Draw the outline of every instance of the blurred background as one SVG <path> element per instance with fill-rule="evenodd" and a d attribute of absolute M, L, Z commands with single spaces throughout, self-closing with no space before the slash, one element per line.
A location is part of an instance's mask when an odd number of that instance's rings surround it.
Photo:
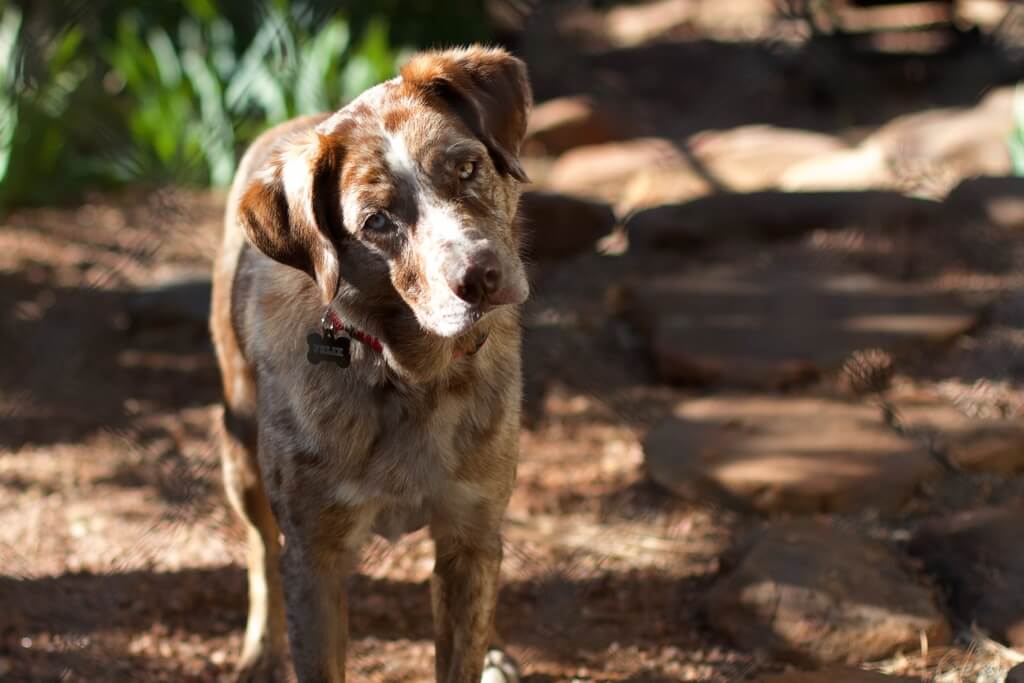
<path fill-rule="evenodd" d="M 521 206 L 534 293 L 524 312 L 526 390 L 519 483 L 508 513 L 499 628 L 529 681 L 991 682 L 1023 680 L 1024 594 L 1024 269 L 1024 4 L 1007 0 L 551 0 L 333 2 L 197 0 L 172 3 L 0 1 L 0 681 L 227 681 L 240 648 L 246 603 L 242 530 L 223 500 L 215 438 L 220 385 L 207 330 L 210 262 L 219 242 L 226 190 L 245 145 L 269 126 L 299 114 L 335 109 L 397 68 L 414 50 L 477 41 L 505 45 L 529 65 L 536 101 L 523 154 L 530 183 Z M 374 543 L 353 583 L 349 672 L 358 681 L 424 681 L 433 672 L 429 591 L 433 546 L 421 531 L 394 545 Z"/>

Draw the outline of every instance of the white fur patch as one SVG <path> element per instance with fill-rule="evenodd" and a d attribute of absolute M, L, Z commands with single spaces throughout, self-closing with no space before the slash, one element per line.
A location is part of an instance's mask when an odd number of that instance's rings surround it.
<path fill-rule="evenodd" d="M 290 206 L 301 206 L 307 218 L 311 224 L 315 224 L 311 194 L 312 160 L 310 150 L 307 146 L 301 152 L 286 155 L 282 170 L 282 179 L 286 197 Z"/>
<path fill-rule="evenodd" d="M 410 154 L 404 138 L 400 133 L 386 135 L 387 147 L 385 154 L 385 160 L 392 172 L 397 175 L 401 175 L 410 179 L 413 183 L 417 196 L 420 196 L 420 187 L 416 172 L 416 166 Z"/>
<path fill-rule="evenodd" d="M 520 673 L 518 665 L 511 657 L 501 650 L 493 649 L 486 654 L 484 665 L 484 670 L 481 679 L 481 683 L 519 683 Z"/>

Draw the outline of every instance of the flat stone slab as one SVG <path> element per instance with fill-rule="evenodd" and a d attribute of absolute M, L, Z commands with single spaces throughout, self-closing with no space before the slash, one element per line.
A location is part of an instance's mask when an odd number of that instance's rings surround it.
<path fill-rule="evenodd" d="M 688 139 L 688 147 L 708 173 L 721 186 L 734 192 L 749 192 L 776 187 L 779 179 L 787 169 L 799 163 L 844 149 L 846 145 L 838 138 L 818 132 L 760 124 L 753 124 L 726 130 L 705 130 Z"/>
<path fill-rule="evenodd" d="M 1014 128 L 1013 86 L 992 90 L 974 107 L 934 109 L 916 112 L 895 118 L 877 130 L 853 149 L 819 155 L 788 168 L 780 179 L 781 188 L 792 191 L 853 190 L 876 188 L 891 188 L 919 194 L 943 195 L 962 178 L 981 175 L 1002 176 L 1013 172 L 1006 140 Z"/>
<path fill-rule="evenodd" d="M 527 153 L 544 153 L 555 156 L 576 147 L 606 143 L 630 137 L 631 129 L 618 111 L 612 111 L 606 102 L 597 102 L 587 96 L 578 95 L 560 97 L 537 104 L 531 113 L 524 147 Z"/>
<path fill-rule="evenodd" d="M 777 524 L 758 531 L 734 553 L 734 562 L 710 592 L 705 608 L 709 624 L 745 651 L 760 651 L 797 662 L 851 664 L 883 658 L 898 652 L 919 649 L 922 633 L 932 646 L 949 643 L 950 627 L 938 606 L 933 593 L 888 546 L 828 524 L 802 521 Z"/>
<path fill-rule="evenodd" d="M 701 189 L 694 194 L 706 192 L 710 187 L 681 149 L 682 143 L 667 139 L 652 137 L 578 147 L 569 150 L 560 156 L 551 168 L 546 180 L 546 190 L 595 198 L 615 203 L 619 199 L 634 176 L 650 169 L 672 170 L 677 173 L 686 172 L 694 184 Z M 677 174 L 677 182 L 683 182 Z"/>
<path fill-rule="evenodd" d="M 977 325 L 980 305 L 972 306 L 948 292 L 926 283 L 894 281 L 844 268 L 833 260 L 786 252 L 767 262 L 724 264 L 687 272 L 663 274 L 625 284 L 635 300 L 634 322 L 647 337 L 659 375 L 669 383 L 777 389 L 839 367 L 854 350 L 880 348 L 895 353 L 948 342 Z"/>
<path fill-rule="evenodd" d="M 1018 418 L 989 418 L 970 415 L 943 398 L 924 393 L 912 394 L 897 392 L 890 399 L 907 427 L 931 439 L 946 453 L 953 464 L 965 470 L 1010 475 L 1024 471 L 1024 423 Z"/>
<path fill-rule="evenodd" d="M 755 679 L 752 683 L 920 683 L 920 679 L 886 675 L 876 672 L 847 667 L 827 667 L 813 671 L 789 671 L 782 673 L 763 675 Z"/>
<path fill-rule="evenodd" d="M 880 190 L 853 192 L 846 191 L 803 193 L 766 190 L 742 193 L 722 192 L 701 197 L 684 191 L 676 198 L 677 187 L 688 189 L 685 182 L 675 182 L 678 171 L 662 171 L 661 181 L 674 186 L 644 193 L 630 203 L 632 186 L 628 186 L 621 206 L 637 210 L 624 222 L 631 246 L 658 249 L 671 249 L 689 253 L 698 248 L 741 241 L 768 242 L 795 238 L 815 230 L 840 229 L 863 226 L 889 233 L 914 227 L 938 224 L 944 217 L 942 203 L 905 196 L 897 192 Z"/>
<path fill-rule="evenodd" d="M 1012 647 L 1024 649 L 1024 555 L 1021 551 L 1021 535 L 1024 530 L 1024 504 L 999 508 L 991 508 L 955 514 L 923 524 L 909 544 L 910 552 L 922 560 L 927 571 L 935 576 L 949 592 L 951 608 L 964 623 L 975 623 L 990 636 Z"/>
<path fill-rule="evenodd" d="M 653 481 L 679 495 L 765 511 L 783 511 L 799 513 L 856 511 L 868 508 L 892 510 L 907 500 L 922 481 L 936 477 L 941 468 L 920 444 L 900 436 L 884 424 L 878 407 L 822 397 L 786 397 L 771 395 L 726 395 L 680 403 L 673 416 L 655 425 L 644 438 L 645 467 Z"/>

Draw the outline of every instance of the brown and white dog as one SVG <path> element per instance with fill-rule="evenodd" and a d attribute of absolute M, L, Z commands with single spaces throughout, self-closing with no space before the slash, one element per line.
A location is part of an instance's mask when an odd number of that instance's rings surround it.
<path fill-rule="evenodd" d="M 521 395 L 519 306 L 528 296 L 516 216 L 521 183 L 527 179 L 518 159 L 532 97 L 523 63 L 503 50 L 475 47 L 415 55 L 394 79 L 374 87 L 336 113 L 298 118 L 263 134 L 245 154 L 229 197 L 224 241 L 215 266 L 211 322 L 225 395 L 223 461 L 228 497 L 248 526 L 249 615 L 240 665 L 240 680 L 274 680 L 285 658 L 286 636 L 300 683 L 344 681 L 347 631 L 345 575 L 356 566 L 361 545 L 373 531 L 392 538 L 428 524 L 437 548 L 432 584 L 437 681 L 513 680 L 511 662 L 491 650 L 502 544 L 499 529 L 515 479 Z M 331 349 L 349 342 L 350 365 L 309 362 L 319 352 L 306 345 L 308 335 L 322 331 Z"/>

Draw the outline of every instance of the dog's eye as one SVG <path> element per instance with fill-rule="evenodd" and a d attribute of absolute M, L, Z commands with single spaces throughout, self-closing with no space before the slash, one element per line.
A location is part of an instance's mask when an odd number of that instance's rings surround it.
<path fill-rule="evenodd" d="M 378 212 L 369 216 L 364 222 L 364 228 L 371 231 L 380 232 L 390 229 L 391 225 L 390 219 L 383 213 Z"/>
<path fill-rule="evenodd" d="M 469 180 L 475 176 L 477 169 L 477 163 L 473 161 L 466 161 L 459 165 L 458 172 L 459 178 L 463 180 Z"/>

